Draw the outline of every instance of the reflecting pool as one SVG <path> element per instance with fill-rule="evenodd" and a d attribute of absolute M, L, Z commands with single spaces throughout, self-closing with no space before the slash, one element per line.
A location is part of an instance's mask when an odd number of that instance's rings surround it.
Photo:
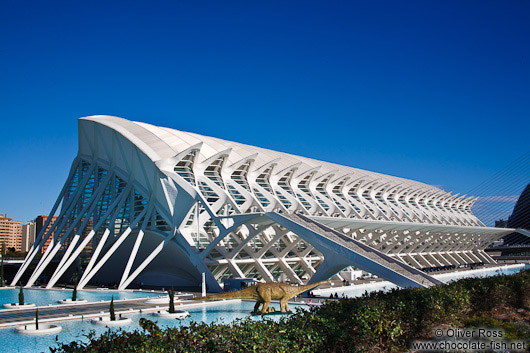
<path fill-rule="evenodd" d="M 13 327 L 0 329 L 1 352 L 49 352 L 49 347 L 56 347 L 56 341 L 67 343 L 76 340 L 82 340 L 87 341 L 86 335 L 93 330 L 98 335 L 107 331 L 107 327 L 90 324 L 90 318 L 86 320 L 75 320 L 59 322 L 63 329 L 58 335 L 44 336 L 22 336 L 15 333 Z M 112 328 L 112 330 L 130 330 L 141 329 L 138 324 L 139 318 L 144 317 L 157 322 L 160 327 L 189 325 L 191 321 L 210 323 L 214 321 L 230 323 L 237 319 L 247 317 L 254 306 L 254 301 L 227 301 L 229 302 L 197 306 L 184 309 L 190 312 L 191 317 L 181 320 L 155 317 L 148 313 L 125 315 L 133 320 L 132 324 L 118 328 Z M 484 277 L 502 274 L 513 274 L 522 270 L 525 266 L 520 264 L 491 268 L 485 268 L 481 269 L 433 275 L 438 279 L 447 282 L 466 277 Z M 340 288 L 318 289 L 313 291 L 316 295 L 328 296 L 332 293 L 337 293 L 341 297 L 343 293 L 349 297 L 360 296 L 367 291 L 388 290 L 397 286 L 389 282 L 384 281 Z M 85 299 L 89 301 L 110 300 L 112 295 L 116 299 L 129 299 L 161 295 L 161 293 L 146 291 L 112 291 L 84 290 L 79 292 L 79 298 Z M 57 300 L 71 298 L 71 290 L 48 290 L 24 289 L 25 301 L 35 303 L 39 305 L 55 304 Z M 0 289 L 0 303 L 18 302 L 18 289 Z M 293 311 L 305 305 L 289 304 Z M 278 320 L 281 316 L 273 316 L 266 319 Z M 273 303 L 274 308 L 279 311 L 279 303 Z M 261 320 L 261 316 L 254 316 L 254 320 Z"/>
<path fill-rule="evenodd" d="M 115 300 L 126 299 L 131 299 L 156 296 L 160 296 L 161 292 L 141 291 L 129 291 L 107 290 L 79 290 L 77 296 L 80 299 L 85 299 L 90 302 L 105 300 L 105 301 L 110 300 L 113 296 Z M 59 290 L 29 289 L 23 288 L 24 300 L 27 303 L 34 303 L 38 306 L 45 306 L 49 304 L 56 305 L 58 300 L 67 299 L 72 299 L 72 290 Z M 5 289 L 0 289 L 0 309 L 2 304 L 11 303 L 18 303 L 19 288 L 9 288 Z"/>
<path fill-rule="evenodd" d="M 22 336 L 15 333 L 13 327 L 10 328 L 0 329 L 0 342 L 2 342 L 2 352 L 49 352 L 48 347 L 56 347 L 56 339 L 60 342 L 70 342 L 76 340 L 82 340 L 87 341 L 86 335 L 92 330 L 98 335 L 107 331 L 107 327 L 91 324 L 89 319 L 86 320 L 78 320 L 64 321 L 59 323 L 63 329 L 58 335 L 44 336 Z M 165 318 L 157 318 L 148 313 L 140 314 L 127 314 L 126 316 L 132 319 L 134 323 L 118 328 L 112 328 L 113 331 L 123 329 L 121 330 L 131 331 L 137 329 L 141 329 L 138 323 L 140 318 L 143 317 L 157 322 L 160 327 L 189 325 L 191 321 L 210 323 L 216 321 L 226 323 L 230 323 L 237 319 L 247 317 L 254 306 L 254 301 L 231 301 L 226 303 L 212 304 L 199 307 L 183 308 L 189 312 L 191 316 L 181 320 Z M 289 304 L 290 308 L 293 310 L 303 305 Z M 280 310 L 279 304 L 272 303 L 276 310 Z M 261 320 L 261 316 L 253 316 L 252 319 Z M 271 319 L 278 320 L 280 316 L 270 316 Z"/>

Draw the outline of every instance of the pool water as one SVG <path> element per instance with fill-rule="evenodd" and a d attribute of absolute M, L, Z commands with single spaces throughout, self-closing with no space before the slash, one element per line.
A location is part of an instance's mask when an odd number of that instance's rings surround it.
<path fill-rule="evenodd" d="M 343 287 L 320 289 L 313 290 L 313 293 L 318 296 L 327 297 L 336 293 L 341 298 L 343 294 L 349 298 L 362 296 L 365 292 L 382 291 L 386 291 L 399 287 L 392 283 L 387 281 L 382 281 L 356 285 L 352 285 L 347 287 Z M 432 276 L 446 283 L 464 278 L 473 278 L 486 277 L 504 274 L 508 275 L 517 273 L 525 268 L 525 264 L 519 264 L 515 265 L 512 265 L 464 271 L 448 273 L 438 274 Z"/>
<path fill-rule="evenodd" d="M 77 294 L 77 299 L 85 299 L 90 302 L 105 300 L 111 300 L 112 296 L 115 300 L 126 299 L 131 299 L 158 296 L 162 295 L 161 293 L 146 291 L 141 291 L 93 290 L 80 290 Z M 49 304 L 56 305 L 58 300 L 67 299 L 72 299 L 72 290 L 52 290 L 30 289 L 23 289 L 24 297 L 24 302 L 29 303 L 34 303 L 38 306 L 45 306 Z M 19 288 L 10 288 L 6 289 L 0 289 L 0 309 L 2 304 L 11 303 L 18 303 Z"/>
<path fill-rule="evenodd" d="M 23 336 L 15 333 L 13 327 L 10 328 L 0 329 L 0 342 L 2 342 L 1 352 L 49 352 L 49 347 L 56 347 L 56 337 L 59 342 L 67 343 L 80 340 L 87 341 L 86 335 L 92 330 L 96 333 L 96 336 L 107 331 L 108 328 L 90 323 L 90 320 L 73 320 L 60 322 L 63 329 L 59 334 L 47 336 Z M 254 301 L 231 301 L 229 302 L 199 307 L 185 308 L 191 316 L 185 319 L 180 320 L 167 318 L 157 318 L 148 313 L 142 314 L 127 314 L 126 316 L 132 319 L 134 323 L 118 328 L 112 328 L 113 332 L 120 329 L 128 331 L 132 331 L 136 329 L 141 329 L 138 323 L 140 318 L 144 317 L 153 321 L 157 322 L 160 327 L 167 327 L 184 326 L 189 325 L 191 321 L 210 323 L 216 321 L 226 323 L 230 323 L 239 318 L 247 317 L 254 306 Z M 290 304 L 290 308 L 294 310 L 302 305 Z M 280 316 L 272 316 L 267 319 L 279 320 Z M 251 317 L 256 320 L 261 320 L 260 315 Z M 279 304 L 273 304 L 276 310 L 279 310 Z"/>
<path fill-rule="evenodd" d="M 87 320 L 73 320 L 60 322 L 63 329 L 58 335 L 42 336 L 22 336 L 15 333 L 13 327 L 0 329 L 1 352 L 49 352 L 49 347 L 56 347 L 56 341 L 67 343 L 72 341 L 87 340 L 86 336 L 90 331 L 94 331 L 96 336 L 107 331 L 106 327 L 92 324 Z M 138 324 L 139 319 L 143 317 L 158 322 L 160 327 L 189 325 L 191 321 L 210 323 L 214 321 L 230 323 L 239 318 L 247 317 L 254 306 L 254 301 L 231 301 L 224 303 L 219 303 L 198 307 L 184 308 L 191 313 L 191 317 L 181 320 L 166 318 L 157 318 L 148 313 L 140 314 L 126 314 L 134 322 L 120 328 L 116 327 L 111 330 L 130 330 L 141 329 Z M 466 277 L 483 277 L 501 274 L 513 274 L 522 270 L 525 265 L 512 265 L 497 268 L 481 269 L 454 273 L 438 274 L 433 276 L 445 282 L 448 282 Z M 317 295 L 328 296 L 332 293 L 337 293 L 340 297 L 343 293 L 349 297 L 357 297 L 368 291 L 388 290 L 397 287 L 388 281 L 338 288 L 332 288 L 312 291 Z M 162 294 L 145 291 L 112 291 L 84 290 L 78 292 L 78 297 L 89 301 L 110 300 L 112 295 L 116 299 L 130 299 L 151 296 L 158 296 Z M 55 304 L 57 300 L 71 298 L 71 290 L 46 290 L 24 289 L 25 301 L 35 303 L 39 305 Z M 18 302 L 18 289 L 1 289 L 0 294 L 0 303 Z M 302 305 L 289 304 L 294 311 L 298 307 L 306 307 Z M 266 319 L 279 320 L 280 316 L 271 316 Z M 261 316 L 253 316 L 254 320 L 261 320 Z M 279 310 L 279 304 L 273 304 L 276 310 Z"/>

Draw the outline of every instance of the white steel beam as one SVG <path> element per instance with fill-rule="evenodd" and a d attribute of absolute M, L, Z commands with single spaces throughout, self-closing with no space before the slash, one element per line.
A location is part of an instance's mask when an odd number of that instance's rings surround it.
<path fill-rule="evenodd" d="M 117 195 L 112 203 L 108 208 L 106 212 L 97 224 L 83 240 L 72 255 L 69 257 L 65 254 L 64 258 L 67 259 L 62 266 L 58 266 L 55 272 L 48 283 L 46 288 L 52 288 L 59 279 L 75 260 L 90 241 L 105 221 L 110 213 L 114 211 L 115 215 L 111 220 L 111 223 L 114 223 L 114 219 L 122 204 L 125 200 L 129 191 L 132 186 L 128 186 L 120 195 Z M 119 207 L 117 211 L 114 209 L 118 206 Z M 108 228 L 106 231 L 108 237 Z"/>

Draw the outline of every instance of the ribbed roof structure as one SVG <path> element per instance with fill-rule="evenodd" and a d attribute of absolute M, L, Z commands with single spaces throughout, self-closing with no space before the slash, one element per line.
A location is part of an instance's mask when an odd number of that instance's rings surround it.
<path fill-rule="evenodd" d="M 425 287 L 442 283 L 426 273 L 494 262 L 483 250 L 493 241 L 513 230 L 484 227 L 470 210 L 475 198 L 454 195 L 424 183 L 191 133 L 110 116 L 91 116 L 79 119 L 79 150 L 69 174 L 46 223 L 12 283 L 16 284 L 24 276 L 29 276 L 26 286 L 31 286 L 39 280 L 46 282 L 48 288 L 71 277 L 74 270 L 80 273 L 79 290 L 89 284 L 114 283 L 121 289 L 141 284 L 164 287 L 197 288 L 203 275 L 210 291 L 220 291 L 224 278 L 251 277 L 266 281 L 287 280 L 297 283 L 347 276 L 343 270 L 352 266 L 377 275 L 401 286 Z M 50 224 L 53 215 L 58 217 Z"/>
<path fill-rule="evenodd" d="M 93 116 L 81 119 L 105 125 L 119 132 L 129 139 L 154 162 L 170 161 L 177 164 L 179 159 L 174 156 L 187 157 L 182 152 L 192 149 L 197 151 L 191 170 L 196 165 L 214 162 L 216 158 L 221 160 L 220 176 L 226 182 L 231 180 L 229 173 L 239 164 L 246 162 L 250 164 L 245 176 L 248 181 L 251 173 L 258 173 L 269 166 L 271 170 L 266 172 L 265 177 L 271 185 L 272 192 L 265 196 L 276 200 L 264 207 L 263 203 L 255 202 L 258 208 L 267 209 L 282 208 L 297 212 L 308 212 L 314 215 L 324 215 L 366 219 L 372 219 L 442 224 L 481 225 L 480 221 L 471 214 L 470 209 L 476 198 L 454 195 L 427 184 L 411 180 L 280 152 L 239 143 L 158 126 L 107 116 Z M 275 184 L 274 179 L 285 177 L 289 187 Z M 302 182 L 307 182 L 306 189 L 311 192 L 304 192 Z M 248 207 L 239 211 L 246 212 L 252 208 Z M 254 191 L 253 196 L 259 199 Z M 309 202 L 312 207 L 307 207 Z"/>
<path fill-rule="evenodd" d="M 200 151 L 196 162 L 200 164 L 223 151 L 229 155 L 226 162 L 229 166 L 246 158 L 252 159 L 255 166 L 262 166 L 268 163 L 274 162 L 278 171 L 291 167 L 296 166 L 298 175 L 316 169 L 320 175 L 331 173 L 335 174 L 335 179 L 346 176 L 361 176 L 375 180 L 392 181 L 398 183 L 428 188 L 439 191 L 439 189 L 429 185 L 411 180 L 359 169 L 272 150 L 183 131 L 165 127 L 160 127 L 145 123 L 126 120 L 122 118 L 107 116 L 95 116 L 80 119 L 93 121 L 113 128 L 128 135 L 134 135 L 137 140 L 143 142 L 137 146 L 155 162 L 167 158 L 171 158 L 185 150 L 191 147 L 198 146 Z"/>

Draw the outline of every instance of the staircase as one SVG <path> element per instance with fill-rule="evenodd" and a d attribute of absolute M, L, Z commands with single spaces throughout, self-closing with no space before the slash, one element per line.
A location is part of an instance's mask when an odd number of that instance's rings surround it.
<path fill-rule="evenodd" d="M 316 242 L 329 253 L 336 253 L 336 255 L 350 260 L 348 264 L 377 275 L 380 277 L 404 287 L 429 287 L 435 285 L 444 283 L 427 274 L 387 255 L 359 241 L 353 239 L 304 215 L 289 213 L 282 213 L 270 212 L 267 216 L 296 234 L 303 239 L 308 237 L 317 236 Z M 311 232 L 311 235 L 298 229 L 297 225 Z M 290 224 L 289 221 L 295 223 L 296 225 Z"/>

